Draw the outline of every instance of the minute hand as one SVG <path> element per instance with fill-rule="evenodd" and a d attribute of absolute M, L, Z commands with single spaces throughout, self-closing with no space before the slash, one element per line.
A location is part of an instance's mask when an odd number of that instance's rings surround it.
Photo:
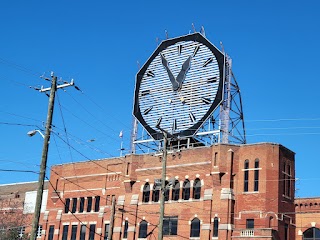
<path fill-rule="evenodd" d="M 191 62 L 191 56 L 189 56 L 187 60 L 183 63 L 182 67 L 176 79 L 177 83 L 178 82 L 180 86 L 180 88 L 182 87 L 182 83 L 184 82 L 187 72 L 190 68 Z"/>

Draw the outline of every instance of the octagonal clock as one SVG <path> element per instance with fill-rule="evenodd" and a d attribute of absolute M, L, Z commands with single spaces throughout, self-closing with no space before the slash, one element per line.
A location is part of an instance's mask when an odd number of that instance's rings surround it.
<path fill-rule="evenodd" d="M 202 125 L 219 105 L 223 98 L 224 75 L 225 55 L 199 33 L 195 33 L 180 37 L 166 40 L 160 44 L 137 74 L 134 97 L 134 107 L 133 114 L 152 137 L 153 139 L 158 140 L 163 139 L 163 131 L 167 132 L 169 137 L 186 137 L 194 135 Z"/>

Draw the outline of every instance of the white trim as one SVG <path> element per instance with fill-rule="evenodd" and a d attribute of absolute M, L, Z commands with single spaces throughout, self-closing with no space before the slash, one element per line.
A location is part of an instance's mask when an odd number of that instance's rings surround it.
<path fill-rule="evenodd" d="M 200 163 L 195 163 L 183 164 L 168 166 L 167 165 L 167 169 L 174 168 L 178 168 L 190 166 L 199 165 L 209 165 L 212 163 L 208 162 L 198 162 Z M 150 168 L 143 168 L 134 170 L 137 172 L 144 171 L 155 170 L 159 170 L 163 168 L 161 167 L 154 167 Z"/>

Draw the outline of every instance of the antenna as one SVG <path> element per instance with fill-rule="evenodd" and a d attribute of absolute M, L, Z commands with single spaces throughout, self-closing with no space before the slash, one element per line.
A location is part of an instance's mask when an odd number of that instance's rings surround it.
<path fill-rule="evenodd" d="M 194 33 L 196 33 L 196 30 L 194 24 L 192 22 L 192 28 Z"/>

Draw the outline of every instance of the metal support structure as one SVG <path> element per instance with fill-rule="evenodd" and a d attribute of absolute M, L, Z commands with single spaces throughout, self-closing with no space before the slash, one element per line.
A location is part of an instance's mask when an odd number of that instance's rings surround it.
<path fill-rule="evenodd" d="M 165 190 L 166 184 L 165 186 L 166 176 L 166 170 L 167 152 L 167 145 L 168 141 L 167 137 L 167 133 L 163 131 L 163 147 L 162 166 L 162 170 L 161 185 L 161 189 L 160 208 L 159 226 L 158 229 L 158 240 L 162 240 L 163 238 L 163 222 L 165 206 Z"/>
<path fill-rule="evenodd" d="M 35 240 L 37 237 L 37 233 L 38 229 L 42 203 L 43 191 L 45 179 L 47 163 L 49 145 L 51 132 L 52 122 L 54 107 L 55 94 L 58 88 L 61 88 L 74 85 L 73 81 L 70 83 L 64 84 L 57 86 L 57 77 L 51 74 L 52 79 L 51 80 L 51 87 L 45 89 L 41 88 L 39 91 L 41 92 L 50 91 L 50 92 L 47 117 L 46 126 L 44 137 L 44 140 L 41 161 L 39 177 L 35 209 L 34 217 L 32 225 L 32 229 L 31 233 L 30 240 Z"/>

